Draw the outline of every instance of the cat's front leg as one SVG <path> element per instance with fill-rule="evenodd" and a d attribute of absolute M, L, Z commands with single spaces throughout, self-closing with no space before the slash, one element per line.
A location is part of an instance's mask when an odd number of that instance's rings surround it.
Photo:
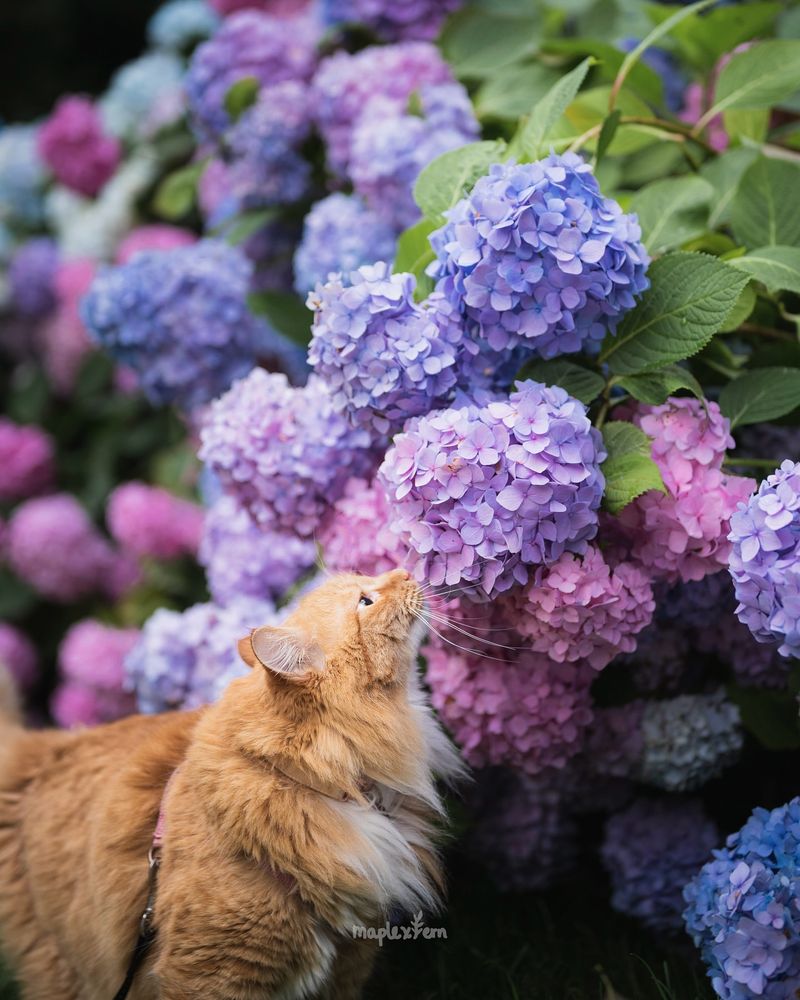
<path fill-rule="evenodd" d="M 337 952 L 328 983 L 320 996 L 320 1000 L 360 1000 L 364 987 L 370 976 L 374 967 L 379 946 L 375 940 L 362 940 L 351 938 L 343 938 L 337 948 Z"/>

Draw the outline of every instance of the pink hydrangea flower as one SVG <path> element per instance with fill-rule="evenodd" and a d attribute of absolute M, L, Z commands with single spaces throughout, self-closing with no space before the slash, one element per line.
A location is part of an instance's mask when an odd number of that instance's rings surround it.
<path fill-rule="evenodd" d="M 185 554 L 196 554 L 203 531 L 204 511 L 199 505 L 180 498 L 161 488 L 134 481 L 119 485 L 109 497 L 106 513 L 106 520 L 110 533 L 122 548 L 137 556 L 169 560 Z"/>
<path fill-rule="evenodd" d="M 366 575 L 378 575 L 404 563 L 407 549 L 389 527 L 389 507 L 385 492 L 379 483 L 352 477 L 345 485 L 344 494 L 333 506 L 318 534 L 318 540 L 322 546 L 326 565 L 333 571 L 350 571 Z"/>
<path fill-rule="evenodd" d="M 88 197 L 94 197 L 114 173 L 121 159 L 121 147 L 117 139 L 105 134 L 100 114 L 90 99 L 78 96 L 65 96 L 59 101 L 49 119 L 41 126 L 38 136 L 39 152 L 58 180 L 67 187 Z"/>
<path fill-rule="evenodd" d="M 57 307 L 40 328 L 44 367 L 56 393 L 63 396 L 68 395 L 73 388 L 85 356 L 94 349 L 79 313 L 79 302 L 92 284 L 96 269 L 95 263 L 89 259 L 77 258 L 59 265 L 55 279 Z"/>
<path fill-rule="evenodd" d="M 254 9 L 262 11 L 276 17 L 291 17 L 303 12 L 309 5 L 309 0 L 209 0 L 210 4 L 220 15 L 225 16 L 247 9 Z"/>
<path fill-rule="evenodd" d="M 619 653 L 631 653 L 636 647 L 636 635 L 650 623 L 656 605 L 648 578 L 641 569 L 631 564 L 622 563 L 613 568 L 609 566 L 598 548 L 591 546 L 582 558 L 567 552 L 552 566 L 542 571 L 521 591 L 513 591 L 509 601 L 516 613 L 514 619 L 517 630 L 531 640 L 532 648 L 560 663 L 586 661 L 596 670 L 601 670 Z"/>
<path fill-rule="evenodd" d="M 0 495 L 0 501 L 11 501 L 28 498 L 49 488 L 54 481 L 54 449 L 51 437 L 40 428 L 30 425 L 20 425 L 0 416 Z"/>
<path fill-rule="evenodd" d="M 116 254 L 116 262 L 121 265 L 127 263 L 136 253 L 146 250 L 169 250 L 195 243 L 198 238 L 191 232 L 179 227 L 163 224 L 155 224 L 141 226 L 131 231 L 125 239 L 119 244 Z"/>
<path fill-rule="evenodd" d="M 24 689 L 33 685 L 38 677 L 38 657 L 35 647 L 29 638 L 17 628 L 9 623 L 0 621 L 0 662 L 11 674 L 17 684 Z"/>

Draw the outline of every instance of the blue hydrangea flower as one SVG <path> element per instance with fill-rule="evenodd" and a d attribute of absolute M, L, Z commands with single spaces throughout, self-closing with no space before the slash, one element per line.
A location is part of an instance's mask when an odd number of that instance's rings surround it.
<path fill-rule="evenodd" d="M 315 313 L 309 360 L 316 373 L 326 381 L 334 406 L 348 416 L 353 423 L 373 427 L 380 435 L 400 427 L 406 418 L 424 413 L 450 394 L 456 383 L 456 352 L 463 335 L 460 322 L 446 308 L 440 313 L 436 294 L 420 305 L 414 301 L 415 280 L 412 274 L 392 274 L 388 265 L 380 262 L 353 272 L 348 278 L 337 276 L 308 296 L 308 305 Z"/>
<path fill-rule="evenodd" d="M 139 709 L 146 714 L 181 708 L 189 709 L 217 700 L 231 681 L 248 673 L 248 668 L 238 657 L 237 642 L 258 626 L 277 623 L 278 617 L 272 604 L 267 599 L 240 598 L 224 608 L 211 603 L 197 604 L 181 612 L 159 608 L 145 623 L 139 641 L 124 660 L 128 687 L 135 692 Z"/>
<path fill-rule="evenodd" d="M 413 186 L 422 169 L 442 154 L 476 140 L 481 132 L 465 87 L 457 83 L 423 85 L 416 94 L 419 113 L 400 113 L 393 98 L 374 97 L 367 105 L 353 134 L 350 162 L 350 175 L 356 192 L 362 195 L 372 209 L 387 219 L 398 231 L 406 228 L 418 220 L 420 213 L 413 197 Z"/>
<path fill-rule="evenodd" d="M 46 315 L 56 304 L 55 278 L 59 260 L 58 246 L 51 238 L 41 237 L 30 240 L 19 247 L 13 258 L 9 271 L 12 303 L 17 312 L 27 317 L 36 318 Z"/>
<path fill-rule="evenodd" d="M 182 60 L 171 52 L 158 51 L 148 53 L 120 68 L 113 76 L 109 88 L 99 101 L 105 128 L 119 138 L 133 139 L 147 135 L 179 119 L 183 113 L 182 85 L 184 70 Z"/>
<path fill-rule="evenodd" d="M 37 149 L 37 127 L 32 125 L 0 126 L 0 223 L 4 223 L 11 228 L 24 228 L 35 227 L 43 220 L 43 190 L 46 178 L 46 171 Z"/>
<path fill-rule="evenodd" d="M 382 40 L 391 42 L 403 40 L 435 40 L 447 15 L 460 7 L 465 0 L 375 0 L 320 0 L 321 13 L 325 23 L 331 25 L 362 24 L 372 30 Z"/>
<path fill-rule="evenodd" d="M 219 17 L 204 0 L 171 0 L 160 7 L 148 22 L 147 33 L 151 45 L 178 52 L 183 52 L 213 34 L 219 24 Z"/>
<path fill-rule="evenodd" d="M 774 810 L 756 809 L 740 831 L 728 837 L 725 847 L 712 853 L 715 859 L 707 862 L 683 892 L 687 905 L 684 915 L 687 930 L 700 950 L 716 994 L 724 1000 L 790 1000 L 795 996 L 800 976 L 800 797 Z"/>
<path fill-rule="evenodd" d="M 729 564 L 738 603 L 736 611 L 739 618 L 760 642 L 778 642 L 780 655 L 800 657 L 800 462 L 783 461 L 778 470 L 764 480 L 756 493 L 732 517 L 729 539 L 733 544 Z"/>
<path fill-rule="evenodd" d="M 123 266 L 104 270 L 96 279 L 82 304 L 81 315 L 92 337 L 118 361 L 136 371 L 146 395 L 155 404 L 175 403 L 188 411 L 211 400 L 252 367 L 259 321 L 249 312 L 246 302 L 251 267 L 239 250 L 217 240 L 202 240 L 195 244 L 169 251 L 145 251 Z"/>
<path fill-rule="evenodd" d="M 225 105 L 226 94 L 236 82 L 247 77 L 255 77 L 261 85 L 272 85 L 288 80 L 307 80 L 314 67 L 316 41 L 310 20 L 274 18 L 257 10 L 243 10 L 225 19 L 217 33 L 195 50 L 184 82 L 192 121 L 199 136 L 204 139 L 217 139 L 231 123 Z"/>
<path fill-rule="evenodd" d="M 573 352 L 602 339 L 635 304 L 635 296 L 648 287 L 646 251 L 640 242 L 641 231 L 634 216 L 624 214 L 617 202 L 603 197 L 590 167 L 576 154 L 566 154 L 527 164 L 496 164 L 448 214 L 448 223 L 429 237 L 438 259 L 428 267 L 441 289 L 495 351 L 523 343 L 545 358 Z"/>
<path fill-rule="evenodd" d="M 416 556 L 412 563 L 415 576 L 434 585 L 472 582 L 471 597 L 491 596 L 529 580 L 530 568 L 554 562 L 565 550 L 582 554 L 597 531 L 597 513 L 605 483 L 599 464 L 606 458 L 599 432 L 591 426 L 584 406 L 561 389 L 525 381 L 506 399 L 479 405 L 457 399 L 451 408 L 411 419 L 389 448 L 379 474 L 390 501 L 392 529 Z"/>
<path fill-rule="evenodd" d="M 309 571 L 316 561 L 316 545 L 312 540 L 302 539 L 293 534 L 264 531 L 256 525 L 246 510 L 239 507 L 233 497 L 222 495 L 207 512 L 198 561 L 205 567 L 210 591 L 214 601 L 224 606 L 242 596 L 266 600 L 277 600 L 302 576 Z"/>
<path fill-rule="evenodd" d="M 393 227 L 368 208 L 358 196 L 334 193 L 316 203 L 305 217 L 302 239 L 294 256 L 294 287 L 302 294 L 309 292 L 319 283 L 324 283 L 334 274 L 354 271 L 364 265 L 380 261 L 392 261 L 395 252 L 396 236 Z"/>
<path fill-rule="evenodd" d="M 330 506 L 341 494 L 350 475 L 368 477 L 375 465 L 369 434 L 362 429 L 352 429 L 334 407 L 324 384 L 313 375 L 303 388 L 291 388 L 285 376 L 255 369 L 212 405 L 202 426 L 200 456 L 219 478 L 225 491 L 236 498 L 263 530 L 294 533 L 302 537 L 312 537 Z"/>

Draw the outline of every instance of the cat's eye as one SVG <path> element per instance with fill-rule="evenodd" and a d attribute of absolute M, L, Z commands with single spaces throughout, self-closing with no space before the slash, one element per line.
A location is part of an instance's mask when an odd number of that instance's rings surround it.
<path fill-rule="evenodd" d="M 365 607 L 373 605 L 374 601 L 366 595 L 362 595 L 358 603 L 360 607 Z"/>

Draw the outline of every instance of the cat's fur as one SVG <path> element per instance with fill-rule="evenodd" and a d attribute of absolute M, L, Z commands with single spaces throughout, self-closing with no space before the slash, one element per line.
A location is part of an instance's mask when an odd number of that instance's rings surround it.
<path fill-rule="evenodd" d="M 10 705 L 0 729 L 0 943 L 22 981 L 25 1000 L 110 1000 L 123 979 L 146 898 L 147 855 L 165 786 L 174 769 L 181 765 L 165 799 L 166 832 L 155 913 L 157 940 L 130 993 L 132 1000 L 298 1000 L 315 997 L 345 1000 L 358 997 L 374 961 L 374 941 L 352 939 L 352 926 L 375 924 L 395 905 L 412 911 L 436 903 L 442 879 L 433 841 L 442 809 L 432 776 L 457 777 L 461 765 L 424 700 L 417 681 L 415 661 L 420 635 L 420 591 L 403 570 L 372 578 L 338 575 L 308 594 L 282 628 L 261 627 L 239 645 L 253 671 L 231 685 L 219 703 L 201 711 L 137 717 L 83 732 L 25 732 L 15 723 Z"/>

